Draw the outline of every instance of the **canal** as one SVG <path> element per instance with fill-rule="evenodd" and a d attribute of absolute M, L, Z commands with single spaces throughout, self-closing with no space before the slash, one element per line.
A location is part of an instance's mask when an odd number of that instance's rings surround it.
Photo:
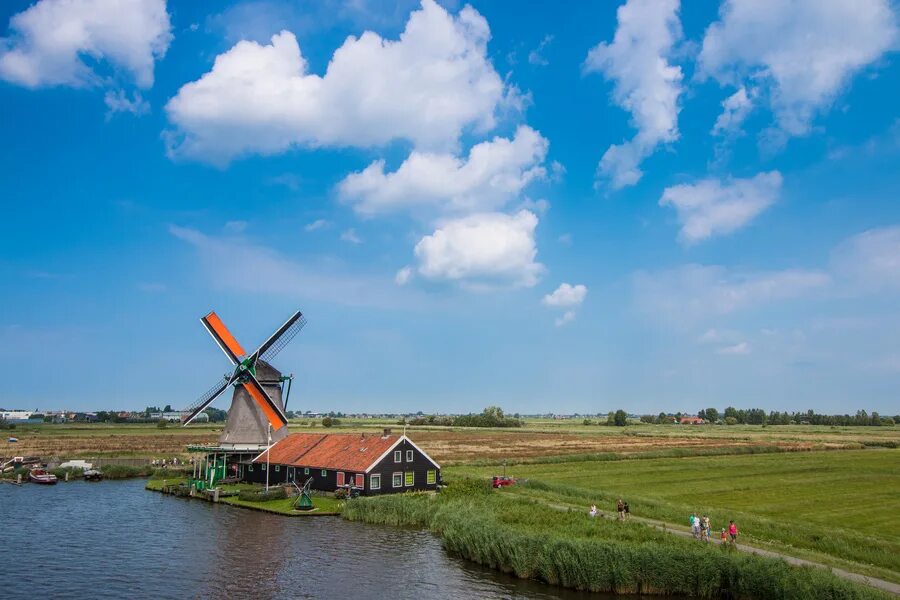
<path fill-rule="evenodd" d="M 0 559 L 5 576 L 0 588 L 0 597 L 155 598 L 523 598 L 605 598 L 605 595 L 572 592 L 510 577 L 448 555 L 437 537 L 427 532 L 348 522 L 336 517 L 289 518 L 144 491 L 143 479 L 94 483 L 76 482 L 47 486 L 0 486 Z"/>

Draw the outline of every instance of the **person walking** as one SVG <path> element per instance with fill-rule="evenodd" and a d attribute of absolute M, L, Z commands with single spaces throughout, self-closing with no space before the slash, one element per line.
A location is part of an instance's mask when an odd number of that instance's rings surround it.
<path fill-rule="evenodd" d="M 727 531 L 724 527 L 721 529 L 720 542 L 723 544 L 727 543 Z"/>
<path fill-rule="evenodd" d="M 700 521 L 699 517 L 694 514 L 691 514 L 690 519 L 691 526 L 691 530 L 692 534 L 695 539 L 700 539 Z"/>
<path fill-rule="evenodd" d="M 704 515 L 702 525 L 703 533 L 703 537 L 705 542 L 709 543 L 711 538 L 711 526 L 709 517 L 706 515 Z"/>
<path fill-rule="evenodd" d="M 736 541 L 738 534 L 738 529 L 735 523 L 732 519 L 729 523 L 728 532 L 731 544 L 736 545 Z"/>
<path fill-rule="evenodd" d="M 624 509 L 623 507 L 624 513 L 624 517 L 626 520 L 630 518 L 630 508 L 628 502 L 624 502 Z"/>
<path fill-rule="evenodd" d="M 624 504 L 622 499 L 618 499 L 617 502 L 616 506 L 619 520 L 624 520 Z"/>

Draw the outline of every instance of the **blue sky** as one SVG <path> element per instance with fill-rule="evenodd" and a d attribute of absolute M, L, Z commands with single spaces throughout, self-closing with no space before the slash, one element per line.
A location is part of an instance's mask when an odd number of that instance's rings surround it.
<path fill-rule="evenodd" d="M 0 195 L 7 224 L 0 242 L 0 356 L 12 371 L 0 399 L 2 407 L 93 409 L 189 404 L 228 367 L 197 319 L 214 308 L 246 347 L 256 345 L 298 307 L 309 317 L 308 325 L 275 363 L 298 378 L 289 409 L 469 412 L 496 403 L 511 412 L 695 411 L 704 406 L 852 412 L 859 408 L 894 414 L 900 406 L 900 133 L 897 5 L 884 0 L 851 3 L 730 1 L 679 5 L 677 0 L 535 5 L 528 11 L 511 11 L 508 3 L 238 2 L 215 7 L 202 3 L 148 0 L 129 7 L 93 0 L 43 0 L 0 5 Z"/>

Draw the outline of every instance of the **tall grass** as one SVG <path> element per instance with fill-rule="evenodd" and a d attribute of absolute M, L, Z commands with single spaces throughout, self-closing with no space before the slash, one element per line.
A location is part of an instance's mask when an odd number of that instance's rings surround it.
<path fill-rule="evenodd" d="M 841 579 L 822 569 L 792 567 L 783 561 L 739 553 L 729 548 L 703 545 L 640 525 L 589 518 L 585 513 L 554 511 L 541 504 L 490 492 L 471 484 L 460 484 L 453 493 L 453 484 L 437 497 L 421 494 L 407 494 L 358 499 L 346 504 L 343 515 L 347 519 L 385 524 L 426 527 L 440 535 L 447 550 L 466 559 L 525 578 L 576 589 L 620 593 L 682 594 L 708 598 L 727 596 L 738 598 L 847 599 L 865 600 L 888 597 L 880 592 Z"/>

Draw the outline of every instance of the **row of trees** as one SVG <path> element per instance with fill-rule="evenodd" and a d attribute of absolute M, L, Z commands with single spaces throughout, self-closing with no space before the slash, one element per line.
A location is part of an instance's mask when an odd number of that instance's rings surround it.
<path fill-rule="evenodd" d="M 466 415 L 448 416 L 422 415 L 409 420 L 402 419 L 398 424 L 421 425 L 453 426 L 466 427 L 522 427 L 524 423 L 518 418 L 518 414 L 512 417 L 506 416 L 501 408 L 496 406 L 488 406 L 480 414 L 472 413 Z"/>

